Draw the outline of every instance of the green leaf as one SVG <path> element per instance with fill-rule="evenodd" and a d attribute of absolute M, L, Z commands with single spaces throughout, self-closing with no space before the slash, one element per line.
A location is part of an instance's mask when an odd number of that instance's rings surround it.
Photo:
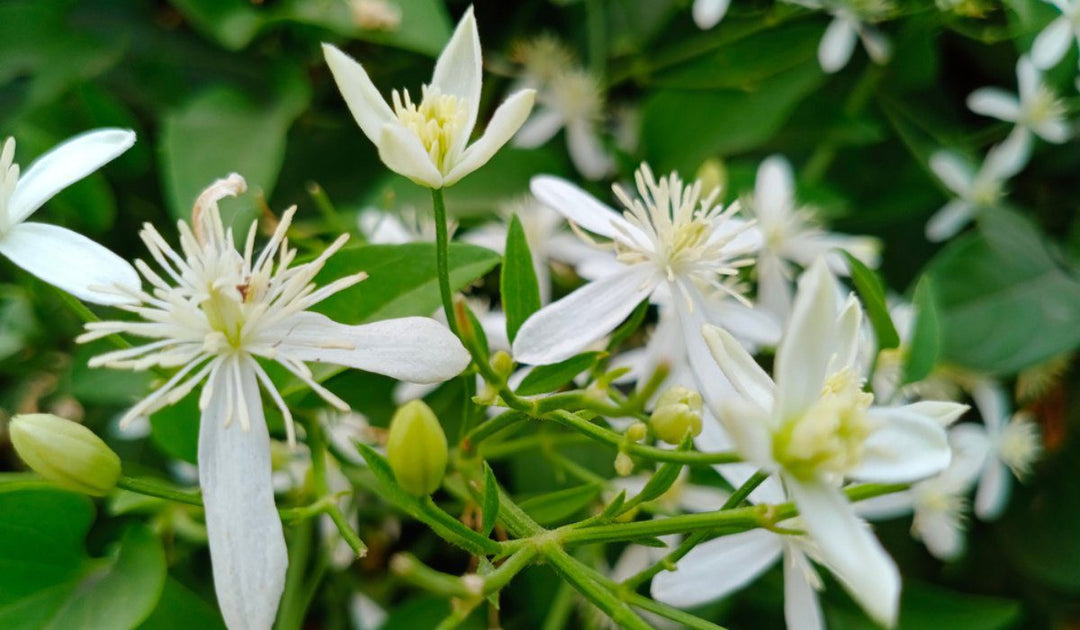
<path fill-rule="evenodd" d="M 643 321 L 648 311 L 650 301 L 646 299 L 637 305 L 634 310 L 626 320 L 616 328 L 611 335 L 608 345 L 608 350 L 614 350 L 632 334 L 636 331 Z"/>
<path fill-rule="evenodd" d="M 314 309 L 340 322 L 352 324 L 406 316 L 431 316 L 441 303 L 437 277 L 434 245 L 430 243 L 410 243 L 399 245 L 367 245 L 344 248 L 329 260 L 316 281 L 320 285 L 346 275 L 362 271 L 369 273 L 366 280 L 325 300 Z M 458 290 L 489 271 L 500 261 L 499 255 L 482 247 L 461 243 L 451 243 L 449 250 L 450 284 L 452 290 Z"/>
<path fill-rule="evenodd" d="M 537 366 L 525 377 L 516 391 L 518 395 L 527 396 L 550 392 L 555 390 L 570 382 L 577 375 L 591 368 L 606 353 L 593 351 L 579 354 L 556 364 Z"/>
<path fill-rule="evenodd" d="M 165 453 L 173 457 L 193 464 L 197 464 L 198 435 L 201 413 L 198 408 L 199 391 L 194 391 L 177 403 L 166 407 L 150 415 L 152 441 Z"/>
<path fill-rule="evenodd" d="M 485 483 L 484 487 L 482 511 L 482 523 L 481 534 L 485 536 L 489 536 L 494 528 L 498 514 L 500 505 L 499 492 L 498 486 L 492 470 L 488 463 L 484 462 Z"/>
<path fill-rule="evenodd" d="M 539 524 L 545 526 L 552 525 L 565 520 L 583 510 L 596 500 L 603 488 L 597 484 L 585 484 L 529 498 L 520 502 L 519 506 Z"/>
<path fill-rule="evenodd" d="M 540 309 L 541 303 L 539 287 L 531 254 L 524 230 L 516 213 L 512 217 L 507 235 L 503 264 L 500 280 L 500 294 L 504 311 L 506 315 L 506 330 L 509 340 L 513 342 L 520 327 L 528 317 Z"/>
<path fill-rule="evenodd" d="M 927 377 L 935 366 L 941 349 L 940 317 L 931 277 L 925 275 L 917 284 L 914 295 L 915 318 L 909 347 L 904 367 L 903 384 L 917 382 Z"/>
<path fill-rule="evenodd" d="M 682 463 L 666 462 L 660 466 L 656 472 L 651 476 L 645 486 L 632 502 L 636 504 L 647 502 L 658 498 L 668 491 L 677 480 L 683 467 Z M 688 434 L 679 446 L 678 451 L 689 451 L 693 444 L 693 438 Z"/>
<path fill-rule="evenodd" d="M 1020 616 L 1019 602 L 996 598 L 970 595 L 927 584 L 906 582 L 901 597 L 899 620 L 896 630 L 919 630 L 927 628 L 948 628 L 952 630 L 1006 630 L 1014 627 Z M 876 630 L 881 627 L 867 619 L 863 613 L 848 606 L 826 606 L 828 627 L 833 630 Z"/>
<path fill-rule="evenodd" d="M 897 347 L 901 343 L 888 309 L 885 298 L 885 287 L 879 275 L 845 250 L 843 254 L 847 260 L 853 282 L 865 309 L 874 330 L 879 350 Z"/>
<path fill-rule="evenodd" d="M 139 626 L 139 630 L 188 630 L 195 628 L 202 630 L 226 630 L 219 611 L 204 599 L 173 578 L 168 577 L 157 605 L 150 617 Z"/>

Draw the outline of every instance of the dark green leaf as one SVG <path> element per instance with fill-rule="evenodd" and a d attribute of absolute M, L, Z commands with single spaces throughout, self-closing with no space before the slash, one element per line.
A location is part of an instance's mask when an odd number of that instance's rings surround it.
<path fill-rule="evenodd" d="M 520 502 L 520 507 L 539 524 L 545 526 L 552 525 L 565 520 L 583 510 L 593 503 L 603 489 L 599 484 L 586 484 L 533 497 Z"/>
<path fill-rule="evenodd" d="M 538 283 L 531 254 L 524 230 L 518 217 L 515 213 L 509 225 L 500 280 L 500 292 L 503 308 L 506 315 L 506 330 L 509 340 L 513 342 L 520 327 L 528 317 L 540 309 L 541 301 Z"/>
<path fill-rule="evenodd" d="M 170 576 L 166 582 L 157 606 L 148 619 L 139 626 L 139 630 L 189 630 L 195 628 L 202 630 L 226 630 L 221 615 L 217 609 L 198 595 Z"/>
<path fill-rule="evenodd" d="M 555 364 L 538 366 L 525 377 L 516 392 L 519 396 L 527 396 L 550 392 L 555 390 L 570 382 L 577 375 L 591 368 L 606 353 L 600 352 L 585 352 Z"/>
<path fill-rule="evenodd" d="M 928 584 L 916 583 L 905 583 L 901 598 L 898 630 L 920 630 L 928 628 L 948 628 L 952 630 L 1006 630 L 1014 627 L 1019 618 L 1020 607 L 1018 602 L 1002 599 L 964 594 Z M 876 630 L 881 627 L 868 620 L 861 612 L 846 607 L 832 606 L 826 608 L 829 629 L 837 630 Z"/>
<path fill-rule="evenodd" d="M 916 286 L 913 300 L 915 311 L 915 317 L 911 339 L 904 367 L 903 384 L 912 383 L 921 380 L 930 374 L 937 361 L 941 347 L 940 317 L 932 281 L 929 276 L 924 276 Z"/>
<path fill-rule="evenodd" d="M 848 264 L 853 282 L 865 309 L 874 330 L 879 350 L 898 347 L 900 340 L 887 308 L 884 285 L 877 273 L 870 269 L 859 260 L 847 252 L 843 252 Z"/>
<path fill-rule="evenodd" d="M 482 511 L 482 523 L 481 534 L 485 536 L 489 536 L 495 525 L 499 510 L 500 503 L 498 486 L 492 470 L 488 463 L 484 462 L 484 475 L 485 482 L 484 487 Z"/>

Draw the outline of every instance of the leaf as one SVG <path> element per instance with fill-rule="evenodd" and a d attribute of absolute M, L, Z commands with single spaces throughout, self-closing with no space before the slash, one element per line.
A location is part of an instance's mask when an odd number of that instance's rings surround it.
<path fill-rule="evenodd" d="M 604 507 L 597 520 L 602 523 L 610 521 L 623 512 L 622 508 L 626 501 L 626 490 L 624 489 Z"/>
<path fill-rule="evenodd" d="M 157 605 L 150 617 L 139 626 L 139 630 L 188 630 L 195 628 L 202 630 L 226 630 L 220 613 L 215 607 L 172 577 L 168 577 Z"/>
<path fill-rule="evenodd" d="M 577 375 L 591 368 L 606 353 L 593 351 L 579 354 L 556 364 L 537 366 L 523 379 L 516 392 L 519 396 L 529 396 L 554 391 L 571 381 Z"/>
<path fill-rule="evenodd" d="M 635 332 L 644 320 L 649 308 L 649 300 L 646 299 L 637 305 L 634 310 L 626 320 L 615 329 L 611 335 L 608 345 L 608 350 L 614 350 L 634 332 Z"/>
<path fill-rule="evenodd" d="M 441 305 L 436 268 L 435 249 L 433 243 L 410 243 L 398 245 L 364 245 L 344 248 L 329 260 L 315 282 L 321 285 L 348 274 L 364 271 L 369 274 L 366 280 L 325 300 L 314 309 L 340 322 L 353 324 L 405 316 L 431 316 Z M 499 255 L 482 247 L 461 243 L 450 243 L 449 254 L 450 282 L 452 290 L 458 290 L 489 271 L 500 261 Z"/>
<path fill-rule="evenodd" d="M 928 628 L 948 628 L 952 630 L 1005 630 L 1014 627 L 1020 616 L 1020 602 L 997 598 L 970 595 L 923 583 L 905 582 L 901 597 L 899 620 L 896 630 L 918 630 Z M 862 612 L 855 610 L 850 604 L 846 606 L 832 605 L 825 607 L 829 628 L 833 630 L 875 630 L 881 627 L 866 618 Z"/>
<path fill-rule="evenodd" d="M 489 536 L 494 528 L 498 514 L 500 505 L 499 492 L 498 486 L 492 470 L 488 463 L 484 461 L 484 469 L 485 479 L 482 510 L 482 527 L 480 533 L 485 536 Z"/>
<path fill-rule="evenodd" d="M 197 464 L 198 434 L 201 414 L 198 408 L 198 390 L 186 396 L 179 402 L 161 409 L 150 416 L 151 436 L 155 444 L 170 456 L 193 464 Z"/>
<path fill-rule="evenodd" d="M 927 377 L 936 364 L 941 348 L 940 316 L 934 292 L 932 279 L 925 275 L 917 284 L 914 295 L 915 318 L 905 365 L 902 384 L 914 383 Z"/>
<path fill-rule="evenodd" d="M 500 280 L 500 294 L 504 311 L 506 315 L 506 330 L 509 340 L 513 342 L 520 327 L 531 315 L 540 309 L 541 301 L 538 282 L 525 232 L 516 213 L 512 217 L 508 231 Z"/>
<path fill-rule="evenodd" d="M 594 502 L 602 490 L 601 486 L 597 484 L 586 484 L 533 497 L 520 502 L 519 506 L 540 525 L 547 526 L 563 521 L 581 511 Z"/>
<path fill-rule="evenodd" d="M 853 282 L 874 330 L 879 350 L 898 347 L 900 341 L 899 337 L 887 308 L 884 285 L 879 275 L 845 250 L 843 254 L 847 260 Z"/>
<path fill-rule="evenodd" d="M 641 491 L 631 503 L 639 504 L 657 499 L 670 489 L 677 480 L 684 464 L 673 462 L 666 462 L 660 466 L 656 472 L 651 476 Z M 683 451 L 689 451 L 693 444 L 693 438 L 688 434 L 676 450 Z"/>

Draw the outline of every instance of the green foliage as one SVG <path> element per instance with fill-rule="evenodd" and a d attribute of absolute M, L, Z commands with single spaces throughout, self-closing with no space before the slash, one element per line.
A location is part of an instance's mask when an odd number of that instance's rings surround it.
<path fill-rule="evenodd" d="M 519 218 L 514 214 L 509 227 L 506 242 L 503 265 L 500 277 L 500 294 L 504 311 L 506 315 L 506 330 L 509 341 L 513 341 L 521 324 L 541 306 L 539 289 L 528 242 Z"/>

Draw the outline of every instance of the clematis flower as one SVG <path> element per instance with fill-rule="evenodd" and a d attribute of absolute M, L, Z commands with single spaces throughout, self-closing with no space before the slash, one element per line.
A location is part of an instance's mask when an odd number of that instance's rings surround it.
<path fill-rule="evenodd" d="M 436 63 L 431 83 L 423 87 L 420 101 L 414 103 L 407 90 L 392 92 L 392 106 L 385 101 L 360 64 L 332 45 L 323 44 L 324 56 L 351 112 L 364 133 L 377 147 L 381 158 L 388 168 L 423 186 L 436 189 L 452 185 L 487 162 L 519 129 L 531 111 L 535 92 L 529 89 L 519 91 L 509 97 L 495 112 L 483 135 L 469 146 L 468 141 L 476 125 L 479 108 L 482 75 L 480 42 L 471 6 L 466 12 Z"/>
<path fill-rule="evenodd" d="M 1028 142 L 1024 135 L 1012 134 L 1001 144 L 991 148 L 977 171 L 962 157 L 951 151 L 940 150 L 931 155 L 929 162 L 930 169 L 957 198 L 950 201 L 932 216 L 926 226 L 926 235 L 929 240 L 937 242 L 947 240 L 956 234 L 982 210 L 997 203 L 1005 194 L 1005 181 L 1022 169 L 1024 163 L 1018 160 L 1026 155 L 1026 150 L 1015 145 Z"/>
<path fill-rule="evenodd" d="M 763 237 L 763 244 L 757 263 L 758 285 L 758 299 L 762 306 L 784 319 L 790 314 L 792 297 L 793 264 L 806 267 L 819 256 L 824 256 L 834 274 L 847 274 L 848 266 L 843 256 L 835 250 L 845 250 L 871 267 L 876 267 L 879 260 L 880 242 L 872 237 L 842 235 L 824 231 L 816 222 L 812 212 L 795 204 L 794 181 L 790 164 L 782 156 L 770 156 L 759 166 L 751 208 Z"/>
<path fill-rule="evenodd" d="M 856 41 L 861 40 L 871 60 L 878 64 L 885 64 L 891 56 L 891 46 L 888 40 L 873 24 L 887 15 L 892 9 L 892 3 L 887 0 L 785 0 L 811 9 L 828 11 L 833 18 L 819 44 L 818 57 L 821 68 L 827 73 L 835 73 L 847 65 L 854 51 Z"/>
<path fill-rule="evenodd" d="M 1035 66 L 1041 69 L 1047 69 L 1058 63 L 1070 49 L 1074 41 L 1080 41 L 1080 3 L 1076 0 L 1043 0 L 1053 5 L 1061 11 L 1061 15 L 1054 19 L 1036 36 L 1031 49 L 1031 56 Z"/>
<path fill-rule="evenodd" d="M 738 290 L 724 280 L 738 274 L 739 269 L 753 262 L 748 256 L 760 243 L 747 231 L 752 225 L 736 218 L 737 205 L 726 209 L 715 203 L 716 191 L 702 198 L 700 181 L 687 186 L 675 173 L 657 180 L 646 164 L 634 174 L 640 198 L 634 199 L 616 185 L 613 190 L 627 210 L 621 216 L 570 182 L 551 176 L 533 177 L 531 186 L 534 196 L 578 226 L 612 241 L 614 263 L 599 277 L 560 300 L 537 311 L 520 328 L 513 344 L 514 356 L 521 362 L 535 364 L 555 363 L 573 355 L 610 333 L 643 299 L 671 303 L 682 317 L 704 317 L 705 292 L 714 291 L 730 294 L 744 300 Z M 684 325 L 688 348 L 700 348 L 700 325 Z"/>
<path fill-rule="evenodd" d="M 0 253 L 26 271 L 84 301 L 100 304 L 115 304 L 127 301 L 129 297 L 96 289 L 118 284 L 134 288 L 139 285 L 138 275 L 128 263 L 107 249 L 80 234 L 58 226 L 25 221 L 55 195 L 117 157 L 135 143 L 134 131 L 118 129 L 99 129 L 73 137 L 38 158 L 20 177 L 19 165 L 14 163 L 15 141 L 9 137 L 0 150 Z"/>
<path fill-rule="evenodd" d="M 410 317 L 354 326 L 342 325 L 308 309 L 322 300 L 365 279 L 365 273 L 356 273 L 317 289 L 312 281 L 330 256 L 344 245 L 346 234 L 310 262 L 294 265 L 297 251 L 289 248 L 285 237 L 296 207 L 286 211 L 270 241 L 256 258 L 254 254 L 255 225 L 250 229 L 242 252 L 236 249 L 231 229 L 224 228 L 216 202 L 244 191 L 247 184 L 235 173 L 209 187 L 197 200 L 190 225 L 180 222 L 180 251 L 170 247 L 154 227 L 146 225 L 140 235 L 163 272 L 158 273 L 141 260 L 134 264 L 151 287 L 148 292 L 119 285 L 116 293 L 136 303 L 119 306 L 140 319 L 89 323 L 79 342 L 87 342 L 120 332 L 151 340 L 144 344 L 95 356 L 90 365 L 120 369 L 181 368 L 171 378 L 126 413 L 126 422 L 179 401 L 200 384 L 199 469 L 216 593 L 226 623 L 232 628 L 270 628 L 284 585 L 287 556 L 271 483 L 271 448 L 259 386 L 282 412 L 289 442 L 295 442 L 292 415 L 258 358 L 275 361 L 340 411 L 348 410 L 347 404 L 316 381 L 306 362 L 332 363 L 414 381 L 435 381 L 450 378 L 467 366 L 469 355 L 450 331 L 430 318 Z"/>
<path fill-rule="evenodd" d="M 863 312 L 852 294 L 841 305 L 840 286 L 821 257 L 800 278 L 789 326 L 777 349 L 773 381 L 727 331 L 711 326 L 703 331 L 715 360 L 740 396 L 718 396 L 709 387 L 702 390 L 707 402 L 725 426 L 748 462 L 778 475 L 799 511 L 800 521 L 822 560 L 872 618 L 887 626 L 896 622 L 900 583 L 897 567 L 853 510 L 840 486 L 844 479 L 889 483 L 914 482 L 944 470 L 951 458 L 945 431 L 937 419 L 916 406 L 874 407 L 872 394 L 862 390 L 864 376 L 856 360 Z"/>
<path fill-rule="evenodd" d="M 721 21 L 729 8 L 730 0 L 694 0 L 692 7 L 692 16 L 695 23 L 700 29 L 705 30 L 711 29 Z"/>
<path fill-rule="evenodd" d="M 1038 427 L 1032 420 L 1030 414 L 1023 412 L 1012 414 L 1008 396 L 1000 386 L 994 382 L 982 380 L 973 387 L 972 396 L 984 424 L 965 423 L 953 428 L 953 439 L 963 447 L 983 454 L 974 506 L 975 515 L 983 521 L 994 521 L 1003 513 L 1008 503 L 1013 477 L 1024 480 L 1042 451 Z"/>

